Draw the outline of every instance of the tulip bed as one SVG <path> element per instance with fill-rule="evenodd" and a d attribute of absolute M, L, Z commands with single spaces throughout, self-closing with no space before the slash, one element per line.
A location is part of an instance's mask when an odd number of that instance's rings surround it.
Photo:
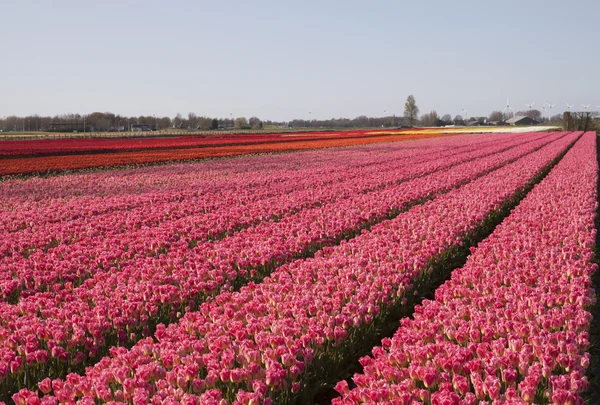
<path fill-rule="evenodd" d="M 361 176 L 360 169 L 375 169 L 380 165 L 422 155 L 423 161 L 446 158 L 451 153 L 432 155 L 445 149 L 457 153 L 508 141 L 515 136 L 506 135 L 492 141 L 483 137 L 473 136 L 473 145 L 467 145 L 465 137 L 435 139 L 420 142 L 418 147 L 411 141 L 390 144 L 328 150 L 319 150 L 285 155 L 271 155 L 207 161 L 201 164 L 174 164 L 162 167 L 137 168 L 115 172 L 99 172 L 74 176 L 56 176 L 44 179 L 36 178 L 0 182 L 0 193 L 6 197 L 0 200 L 0 232 L 10 233 L 51 223 L 69 221 L 76 219 L 86 220 L 90 217 L 112 212 L 144 208 L 169 202 L 176 203 L 189 198 L 199 199 L 198 204 L 207 210 L 218 204 L 245 203 L 244 196 L 262 191 L 273 195 L 290 192 L 279 188 L 279 183 L 287 183 L 287 187 L 323 187 L 332 179 L 341 181 Z M 229 196 L 211 195 L 228 189 Z"/>
<path fill-rule="evenodd" d="M 115 151 L 110 153 L 51 155 L 0 159 L 0 176 L 55 172 L 117 166 L 150 164 L 154 163 L 192 160 L 252 154 L 296 151 L 309 149 L 364 145 L 380 143 L 455 136 L 461 135 L 457 133 L 451 134 L 388 134 L 382 134 L 314 139 L 303 137 L 293 141 L 277 141 L 219 146 L 219 145 L 201 147 L 166 149 L 151 148 L 132 151 Z"/>
<path fill-rule="evenodd" d="M 559 139 L 515 161 L 384 222 L 337 246 L 323 249 L 312 258 L 280 266 L 259 284 L 251 283 L 236 292 L 223 292 L 169 327 L 158 326 L 153 338 L 142 339 L 129 350 L 115 347 L 111 349 L 111 356 L 103 359 L 83 375 L 71 374 L 63 380 L 42 380 L 37 387 L 46 395 L 41 401 L 45 403 L 80 401 L 87 404 L 96 401 L 130 401 L 141 404 L 151 399 L 156 403 L 217 403 L 236 400 L 242 403 L 271 402 L 272 397 L 283 403 L 310 391 L 316 381 L 331 380 L 340 366 L 352 358 L 356 346 L 372 333 L 394 307 L 401 307 L 436 275 L 436 271 L 493 225 L 496 220 L 525 193 L 581 134 L 575 133 Z M 38 394 L 23 390 L 13 399 L 36 403 Z"/>
<path fill-rule="evenodd" d="M 493 153 L 510 148 L 509 153 L 500 156 L 509 160 L 535 149 L 561 134 L 532 140 L 506 143 L 463 153 L 431 152 L 426 158 L 422 156 L 370 166 L 361 170 L 350 170 L 345 177 L 339 173 L 319 176 L 320 181 L 309 180 L 305 182 L 301 180 L 271 184 L 267 187 L 254 187 L 252 193 L 241 199 L 237 189 L 202 195 L 192 199 L 179 193 L 180 198 L 173 201 L 95 216 L 92 223 L 89 217 L 80 217 L 75 220 L 45 224 L 41 227 L 34 224 L 17 232 L 6 230 L 0 252 L 5 254 L 0 263 L 8 270 L 0 275 L 0 296 L 12 303 L 23 295 L 63 288 L 66 281 L 78 284 L 98 271 L 122 266 L 125 260 L 137 260 L 161 253 L 165 255 L 171 250 L 201 244 L 200 248 L 214 250 L 212 243 L 202 242 L 243 229 L 270 218 L 294 224 L 294 218 L 307 213 L 295 214 L 302 209 L 335 202 L 340 199 L 349 199 L 341 202 L 347 205 L 357 198 L 377 198 L 373 191 Z M 232 193 L 240 205 L 223 206 L 223 202 L 233 198 Z M 97 249 L 98 245 L 111 247 L 110 255 L 105 253 L 106 249 Z M 307 212 L 318 216 L 321 210 L 314 208 Z M 339 212 L 343 212 L 340 207 L 332 206 Z M 200 198 L 207 202 L 199 205 Z M 397 190 L 389 189 L 388 194 Z"/>
<path fill-rule="evenodd" d="M 299 256 L 304 257 L 321 247 L 351 236 L 367 226 L 406 208 L 415 202 L 457 186 L 544 146 L 557 148 L 569 141 L 561 133 L 519 144 L 514 147 L 498 146 L 503 152 L 487 156 L 485 148 L 477 152 L 486 156 L 476 159 L 472 152 L 466 155 L 470 161 L 370 193 L 359 194 L 315 208 L 302 211 L 275 222 L 267 221 L 222 240 L 203 244 L 190 249 L 188 241 L 158 257 L 132 258 L 117 271 L 101 271 L 75 289 L 65 288 L 50 294 L 37 294 L 23 299 L 16 305 L 2 304 L 0 309 L 5 315 L 2 325 L 11 336 L 3 345 L 3 359 L 9 359 L 11 370 L 3 382 L 7 388 L 30 384 L 37 376 L 56 375 L 80 364 L 89 356 L 93 359 L 105 348 L 137 341 L 141 335 L 149 335 L 157 323 L 176 319 L 180 313 L 192 310 L 197 303 L 232 284 L 242 284 L 257 276 L 262 277 L 277 265 Z M 406 171 L 415 175 L 430 166 L 415 165 Z"/>
<path fill-rule="evenodd" d="M 206 161 L 200 166 L 193 164 L 174 164 L 158 168 L 152 167 L 118 171 L 117 177 L 112 171 L 72 176 L 58 176 L 45 179 L 33 178 L 23 181 L 7 181 L 0 183 L 0 192 L 7 197 L 0 200 L 0 207 L 4 208 L 0 221 L 9 231 L 32 225 L 23 220 L 24 215 L 31 219 L 34 224 L 61 221 L 101 214 L 115 210 L 122 210 L 199 196 L 225 188 L 237 189 L 238 193 L 243 193 L 248 189 L 275 186 L 280 182 L 312 181 L 316 186 L 322 176 L 332 173 L 342 175 L 359 169 L 409 157 L 423 156 L 427 160 L 431 153 L 446 149 L 458 152 L 475 149 L 514 139 L 514 135 L 502 135 L 492 139 L 488 136 L 477 136 L 424 140 L 417 142 L 411 141 L 383 145 L 379 144 L 360 147 L 313 151 L 286 155 L 284 159 L 278 155 Z M 92 199 L 102 197 L 102 205 Z"/>
<path fill-rule="evenodd" d="M 415 310 L 414 319 L 404 319 L 393 338 L 384 339 L 381 346 L 372 350 L 373 356 L 360 359 L 365 371 L 353 377 L 356 388 L 350 390 L 345 380 L 336 386 L 342 397 L 334 400 L 334 404 L 384 403 L 407 404 L 417 403 L 446 404 L 506 403 L 511 404 L 545 403 L 560 404 L 584 404 L 580 394 L 588 387 L 586 371 L 590 361 L 588 350 L 591 315 L 587 310 L 596 300 L 590 281 L 598 266 L 593 262 L 595 250 L 598 167 L 596 156 L 596 133 L 587 133 L 551 172 L 521 203 L 493 234 L 475 249 L 464 267 L 454 272 L 451 279 L 436 291 L 435 301 L 426 301 Z"/>
<path fill-rule="evenodd" d="M 244 193 L 246 188 L 276 187 L 279 182 L 300 182 L 299 187 L 306 181 L 312 182 L 315 187 L 320 185 L 322 176 L 333 171 L 342 176 L 361 167 L 374 165 L 405 158 L 413 153 L 412 142 L 392 144 L 385 151 L 375 146 L 352 149 L 353 155 L 344 149 L 332 150 L 330 159 L 321 151 L 307 152 L 289 155 L 284 164 L 278 164 L 283 160 L 277 155 L 229 160 L 216 160 L 204 162 L 202 166 L 184 164 L 119 171 L 117 176 L 112 172 L 85 174 L 77 176 L 59 176 L 46 179 L 31 178 L 26 181 L 8 181 L 0 184 L 0 193 L 10 197 L 0 201 L 0 205 L 5 209 L 0 220 L 9 232 L 35 225 L 93 216 L 118 210 L 125 210 L 167 202 L 180 201 L 185 198 L 196 198 L 223 190 L 237 191 L 239 195 Z M 428 143 L 421 148 L 426 154 L 439 149 Z M 232 195 L 227 203 L 235 202 L 236 195 Z M 347 162 L 347 165 L 337 164 L 337 159 Z M 31 223 L 24 222 L 24 216 L 32 219 Z M 101 197 L 103 205 L 93 199 Z"/>
<path fill-rule="evenodd" d="M 257 144 L 277 141 L 282 142 L 290 142 L 309 139 L 315 140 L 363 137 L 377 135 L 384 135 L 389 132 L 400 133 L 396 130 L 382 131 L 356 130 L 352 131 L 328 132 L 277 133 L 266 134 L 241 134 L 237 135 L 227 134 L 207 136 L 196 135 L 175 137 L 153 137 L 149 136 L 127 137 L 112 139 L 95 138 L 51 139 L 45 139 L 18 141 L 10 140 L 0 141 L 0 157 L 54 155 L 58 155 L 82 153 L 98 153 L 116 151 L 125 151 L 151 149 L 169 149 L 195 147 L 220 146 L 227 146 L 243 144 Z"/>
<path fill-rule="evenodd" d="M 149 187 L 127 196 L 120 195 L 108 201 L 105 197 L 100 201 L 78 199 L 68 204 L 62 203 L 57 205 L 54 197 L 51 207 L 28 207 L 25 220 L 24 207 L 3 214 L 0 220 L 5 226 L 4 236 L 8 236 L 12 233 L 24 230 L 40 238 L 57 232 L 51 231 L 40 232 L 49 223 L 59 223 L 64 226 L 68 226 L 71 233 L 77 233 L 82 225 L 71 220 L 75 218 L 81 222 L 89 220 L 90 212 L 98 215 L 116 210 L 127 210 L 129 216 L 135 216 L 141 209 L 146 217 L 148 208 L 171 213 L 174 209 L 181 209 L 181 203 L 192 198 L 203 211 L 212 210 L 231 201 L 246 205 L 250 197 L 254 201 L 273 196 L 288 196 L 293 191 L 309 188 L 314 189 L 313 193 L 325 192 L 320 189 L 335 182 L 361 181 L 365 183 L 400 167 L 440 159 L 445 159 L 438 163 L 438 167 L 445 167 L 456 163 L 455 155 L 460 154 L 459 158 L 471 158 L 456 148 L 444 149 L 439 152 L 433 148 L 422 147 L 417 153 L 410 149 L 401 149 L 386 157 L 384 153 L 379 154 L 376 159 L 359 159 L 360 167 L 327 165 L 321 165 L 316 169 L 297 171 L 288 169 L 285 176 L 280 173 L 270 173 L 267 177 L 258 165 L 254 173 L 233 179 L 227 178 L 226 181 L 216 176 L 198 179 L 201 175 L 187 167 L 188 173 L 176 172 L 176 183 L 171 179 L 165 180 L 169 185 L 167 190 L 154 190 Z M 471 146 L 470 151 L 493 153 L 525 141 L 509 143 L 507 139 L 501 146 L 482 148 L 483 145 Z M 163 178 L 165 170 L 156 171 L 148 175 L 160 185 L 164 182 L 156 175 L 160 173 Z M 95 176 L 84 180 L 92 183 L 107 181 L 100 176 Z M 10 249 L 9 240 L 5 240 L 4 250 Z M 107 224 L 106 229 L 110 230 L 118 225 Z M 41 239 L 36 243 L 44 245 L 48 240 Z M 172 220 L 170 216 L 161 220 Z M 28 192 L 20 189 L 19 194 Z M 310 155 L 303 158 L 314 159 Z M 253 190 L 247 192 L 243 187 Z M 37 193 L 43 195 L 44 191 Z"/>

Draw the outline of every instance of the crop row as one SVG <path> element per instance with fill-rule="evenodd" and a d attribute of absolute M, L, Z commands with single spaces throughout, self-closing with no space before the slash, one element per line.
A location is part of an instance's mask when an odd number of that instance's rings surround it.
<path fill-rule="evenodd" d="M 347 150 L 332 151 L 329 160 L 323 150 L 293 154 L 283 163 L 272 155 L 258 157 L 208 161 L 201 164 L 182 164 L 133 170 L 62 176 L 45 179 L 34 178 L 23 181 L 8 181 L 0 184 L 0 191 L 4 197 L 0 203 L 4 209 L 0 221 L 9 233 L 36 226 L 79 219 L 84 219 L 112 212 L 144 208 L 151 205 L 180 201 L 187 198 L 204 198 L 210 201 L 211 193 L 217 198 L 230 198 L 232 203 L 237 201 L 237 195 L 251 194 L 247 190 L 273 187 L 275 192 L 283 192 L 282 185 L 301 187 L 318 186 L 334 179 L 343 179 L 356 174 L 359 168 L 375 166 L 438 150 L 433 144 L 425 145 L 417 153 L 411 148 L 397 147 L 408 143 L 391 144 L 385 152 L 376 147 L 361 148 L 350 155 Z M 219 192 L 237 192 L 238 194 L 220 197 Z M 458 149 L 454 143 L 448 143 L 447 149 Z"/>
<path fill-rule="evenodd" d="M 45 381 L 39 385 L 41 391 L 50 394 L 44 401 L 67 402 L 83 398 L 87 401 L 133 400 L 140 403 L 152 399 L 159 402 L 217 403 L 222 399 L 251 403 L 276 397 L 282 402 L 300 390 L 307 393 L 316 381 L 332 378 L 328 371 L 353 356 L 352 344 L 360 342 L 392 306 L 399 305 L 432 275 L 433 264 L 448 259 L 481 228 L 489 225 L 490 218 L 514 199 L 580 135 L 570 135 L 470 183 L 375 226 L 369 231 L 337 247 L 323 249 L 314 259 L 308 259 L 281 266 L 261 283 L 248 285 L 233 293 L 222 293 L 193 312 L 187 313 L 178 323 L 166 328 L 159 325 L 154 337 L 140 340 L 131 350 L 112 348 L 112 356 L 87 369 L 85 376 L 70 374 L 65 380 Z"/>
<path fill-rule="evenodd" d="M 1 141 L 0 157 L 24 156 L 56 154 L 85 153 L 95 153 L 128 150 L 163 149 L 169 149 L 190 147 L 227 146 L 242 144 L 256 144 L 275 141 L 286 142 L 309 139 L 315 140 L 363 137 L 369 135 L 365 133 L 373 131 L 356 130 L 358 131 L 336 132 L 277 133 L 265 134 L 224 135 L 209 137 L 195 135 L 182 137 L 163 137 L 159 138 L 147 137 L 107 139 L 98 138 L 86 139 L 48 139 L 17 141 Z M 386 131 L 379 131 L 373 135 L 384 135 Z"/>
<path fill-rule="evenodd" d="M 319 140 L 305 139 L 289 142 L 279 142 L 226 146 L 209 146 L 202 148 L 159 149 L 150 149 L 139 151 L 92 154 L 79 154 L 60 156 L 50 156 L 28 157 L 9 159 L 0 159 L 0 175 L 12 175 L 96 168 L 129 165 L 137 165 L 164 162 L 182 161 L 262 153 L 269 153 L 304 150 L 311 149 L 363 145 L 379 143 L 431 138 L 443 136 L 451 136 L 455 134 L 432 134 L 392 135 L 382 134 L 384 135 L 362 136 L 339 139 L 323 139 Z"/>
<path fill-rule="evenodd" d="M 445 159 L 422 163 L 408 159 L 397 168 L 392 164 L 380 166 L 371 174 L 369 170 L 362 170 L 363 176 L 339 183 L 332 183 L 330 187 L 320 187 L 247 202 L 241 205 L 216 201 L 222 207 L 217 210 L 199 209 L 196 200 L 184 200 L 176 204 L 156 204 L 154 209 L 135 214 L 131 211 L 107 217 L 99 216 L 91 224 L 85 221 L 47 226 L 44 230 L 12 233 L 5 243 L 5 251 L 12 253 L 2 259 L 2 267 L 6 269 L 0 277 L 0 293 L 5 298 L 18 299 L 24 292 L 28 295 L 39 291 L 56 290 L 55 283 L 80 282 L 98 271 L 105 271 L 161 254 L 166 254 L 171 250 L 180 250 L 219 236 L 274 218 L 280 220 L 294 218 L 297 211 L 316 205 L 326 204 L 341 199 L 349 199 L 345 204 L 365 193 L 371 197 L 370 192 L 398 182 L 405 181 L 503 149 L 510 148 L 514 144 L 505 144 L 474 152 L 459 154 Z M 505 156 L 510 159 L 528 152 L 548 141 L 545 139 L 522 143 Z M 260 195 L 266 193 L 259 189 L 253 195 Z M 54 240 L 56 245 L 43 249 Z M 213 250 L 210 243 L 207 248 Z"/>
<path fill-rule="evenodd" d="M 0 184 L 0 192 L 4 197 L 0 202 L 3 211 L 0 220 L 4 230 L 17 230 L 23 226 L 28 227 L 33 223 L 42 225 L 82 217 L 89 217 L 117 210 L 131 209 L 189 198 L 196 198 L 206 193 L 230 189 L 243 193 L 247 189 L 275 186 L 280 182 L 296 184 L 300 187 L 305 184 L 323 184 L 322 177 L 337 176 L 343 179 L 347 175 L 356 174 L 357 169 L 385 164 L 395 160 L 421 156 L 426 160 L 432 152 L 454 149 L 457 153 L 508 141 L 515 138 L 507 135 L 491 140 L 487 137 L 476 136 L 438 139 L 416 142 L 403 142 L 381 145 L 371 145 L 358 148 L 310 151 L 288 155 L 285 160 L 276 155 L 207 161 L 200 164 L 182 164 L 117 171 L 54 177 L 46 179 L 33 178 L 22 181 L 6 181 Z M 32 220 L 25 223 L 24 216 Z M 101 197 L 101 207 L 96 200 Z"/>
<path fill-rule="evenodd" d="M 114 345 L 137 341 L 139 334 L 147 335 L 156 323 L 176 319 L 177 312 L 189 311 L 206 296 L 213 295 L 240 277 L 244 279 L 253 278 L 256 271 L 267 272 L 278 264 L 308 254 L 324 245 L 330 244 L 386 217 L 429 195 L 444 191 L 542 146 L 547 141 L 542 140 L 503 153 L 464 164 L 392 187 L 301 212 L 278 222 L 263 223 L 260 227 L 249 229 L 223 240 L 193 248 L 174 249 L 169 256 L 140 260 L 123 267 L 120 271 L 100 273 L 73 290 L 67 289 L 25 298 L 16 305 L 1 304 L 7 340 L 3 342 L 2 358 L 16 362 L 5 383 L 13 387 L 42 375 L 58 375 L 70 366 L 75 366 L 89 356 L 93 359 L 98 351 Z"/>
<path fill-rule="evenodd" d="M 121 194 L 113 199 L 119 203 L 119 207 L 127 207 L 126 212 L 120 212 L 123 216 L 148 218 L 147 222 L 157 222 L 153 217 L 153 210 L 163 214 L 164 219 L 172 220 L 176 209 L 181 209 L 181 202 L 193 204 L 190 208 L 206 211 L 211 211 L 226 205 L 243 204 L 281 195 L 289 196 L 293 191 L 313 190 L 316 194 L 327 186 L 336 182 L 360 181 L 364 182 L 371 181 L 373 176 L 379 177 L 395 169 L 408 165 L 447 158 L 450 152 L 438 152 L 425 147 L 417 153 L 410 150 L 401 150 L 391 155 L 384 163 L 374 162 L 371 158 L 365 162 L 368 166 L 359 169 L 352 167 L 341 169 L 331 162 L 318 166 L 318 170 L 287 171 L 284 176 L 280 172 L 267 175 L 261 171 L 259 161 L 255 173 L 234 179 L 218 175 L 208 180 L 198 178 L 193 171 L 186 176 L 177 176 L 177 182 L 181 185 L 176 191 L 171 186 L 166 192 L 161 190 L 159 196 L 150 189 L 135 194 L 133 199 L 127 198 Z M 27 246 L 43 245 L 49 241 L 42 238 L 48 234 L 59 235 L 66 230 L 52 229 L 47 225 L 62 226 L 71 234 L 81 232 L 80 228 L 87 226 L 91 216 L 79 214 L 76 218 L 68 219 L 58 213 L 62 210 L 72 214 L 73 204 L 61 204 L 54 200 L 52 204 L 53 219 L 49 222 L 46 209 L 38 213 L 17 209 L 12 210 L 12 217 L 19 221 L 11 220 L 7 212 L 3 214 L 6 228 L 4 235 L 6 246 L 16 235 L 23 240 L 23 234 L 29 233 L 29 238 L 37 236 L 41 241 L 27 242 Z M 93 215 L 94 223 L 100 222 L 115 210 L 107 210 L 108 202 L 103 198 L 75 202 L 79 207 L 84 206 L 85 212 L 106 213 Z M 120 224 L 101 225 L 108 231 L 121 228 Z M 439 163 L 440 168 L 453 163 L 451 158 L 449 163 Z M 481 150 L 498 150 L 498 146 Z M 163 175 L 155 179 L 158 183 Z M 462 156 L 458 151 L 453 153 Z M 506 147 L 512 146 L 507 142 Z"/>
<path fill-rule="evenodd" d="M 476 248 L 464 267 L 454 272 L 451 280 L 437 290 L 435 301 L 427 301 L 415 309 L 414 319 L 403 319 L 400 327 L 392 339 L 386 339 L 372 351 L 373 356 L 360 359 L 365 371 L 353 377 L 356 388 L 349 390 L 347 382 L 340 382 L 336 389 L 343 395 L 333 404 L 383 403 L 408 404 L 418 401 L 434 404 L 474 404 L 480 401 L 516 404 L 538 403 L 569 404 L 583 403 L 579 394 L 589 386 L 585 375 L 590 358 L 587 352 L 591 314 L 585 310 L 596 301 L 590 280 L 598 265 L 592 263 L 596 231 L 594 225 L 597 195 L 598 166 L 595 153 L 596 133 L 586 133 L 549 175 L 532 191 L 492 235 Z"/>

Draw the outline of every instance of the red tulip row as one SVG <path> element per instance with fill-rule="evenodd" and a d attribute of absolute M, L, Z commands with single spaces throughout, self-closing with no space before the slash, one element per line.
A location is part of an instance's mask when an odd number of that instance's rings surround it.
<path fill-rule="evenodd" d="M 120 401 L 167 403 L 219 403 L 224 400 L 246 403 L 270 402 L 275 397 L 282 401 L 302 388 L 302 384 L 314 377 L 325 379 L 329 367 L 352 355 L 351 344 L 364 338 L 388 309 L 416 291 L 417 285 L 426 284 L 435 263 L 447 259 L 495 214 L 514 199 L 581 134 L 572 134 L 463 186 L 378 225 L 338 247 L 326 248 L 315 257 L 280 267 L 261 283 L 249 285 L 234 293 L 225 292 L 186 315 L 176 324 L 166 328 L 160 324 L 153 338 L 142 339 L 130 350 L 113 348 L 110 356 L 87 370 L 85 376 L 71 374 L 64 380 L 43 380 L 38 386 L 45 395 L 44 403 L 80 401 L 84 403 Z M 24 398 L 32 394 L 25 391 L 19 394 Z"/>
<path fill-rule="evenodd" d="M 260 271 L 262 276 L 278 264 L 306 255 L 324 245 L 334 243 L 341 238 L 350 236 L 371 223 L 375 223 L 417 201 L 456 186 L 545 145 L 546 140 L 539 140 L 501 153 L 467 163 L 372 193 L 360 194 L 287 217 L 278 222 L 266 222 L 220 241 L 202 244 L 190 250 L 188 246 L 173 250 L 167 257 L 149 258 L 124 265 L 120 271 L 99 273 L 79 287 L 25 298 L 16 305 L 0 304 L 0 311 L 5 314 L 1 323 L 8 334 L 2 346 L 2 359 L 15 366 L 4 382 L 9 387 L 21 379 L 30 381 L 39 375 L 58 374 L 66 367 L 76 365 L 110 346 L 137 341 L 139 334 L 148 334 L 156 323 L 176 319 L 177 312 L 189 311 L 209 295 L 213 295 L 234 282 L 243 283 Z M 552 144 L 564 144 L 565 140 L 561 138 Z M 47 353 L 51 361 L 44 357 L 41 353 Z"/>
<path fill-rule="evenodd" d="M 256 187 L 254 195 L 248 195 L 245 204 L 228 204 L 232 196 L 214 200 L 203 204 L 193 199 L 187 199 L 173 203 L 159 204 L 141 209 L 96 216 L 91 224 L 85 219 L 70 222 L 47 225 L 42 233 L 35 227 L 23 232 L 11 233 L 4 243 L 5 250 L 11 254 L 0 259 L 0 264 L 6 271 L 0 275 L 0 296 L 12 303 L 35 292 L 52 291 L 63 288 L 67 282 L 80 283 L 100 271 L 115 271 L 124 265 L 174 250 L 184 249 L 212 238 L 219 237 L 264 221 L 292 216 L 300 210 L 335 201 L 340 198 L 349 198 L 430 173 L 434 171 L 514 146 L 513 141 L 471 152 L 461 153 L 443 159 L 421 163 L 422 157 L 369 167 L 359 171 L 364 174 L 358 178 L 356 172 L 347 180 L 334 183 L 331 179 L 328 187 L 322 186 L 305 190 L 283 192 L 276 196 L 260 198 L 278 189 L 274 187 L 262 189 Z M 543 139 L 517 143 L 526 146 L 523 152 L 556 138 L 557 134 Z M 441 154 L 431 153 L 435 157 Z M 212 201 L 213 207 L 207 207 Z"/>
<path fill-rule="evenodd" d="M 412 404 L 416 401 L 438 405 L 553 403 L 557 404 L 584 404 L 579 394 L 589 386 L 584 371 L 589 364 L 588 337 L 591 315 L 586 309 L 596 300 L 590 279 L 598 267 L 593 262 L 596 231 L 594 221 L 596 215 L 598 170 L 595 133 L 586 133 L 554 169 L 521 203 L 493 234 L 475 249 L 464 267 L 454 272 L 451 280 L 437 290 L 435 301 L 427 301 L 417 308 L 413 319 L 403 319 L 400 327 L 392 339 L 383 339 L 382 346 L 372 349 L 373 357 L 362 357 L 363 374 L 356 374 L 353 379 L 357 387 L 351 390 L 344 380 L 336 386 L 342 397 L 333 401 L 336 405 L 372 403 Z"/>
<path fill-rule="evenodd" d="M 0 141 L 0 157 L 4 157 L 24 155 L 38 155 L 80 153 L 92 153 L 129 150 L 162 149 L 167 149 L 187 147 L 194 147 L 219 146 L 268 142 L 301 140 L 306 139 L 320 139 L 362 137 L 367 135 L 368 130 L 353 130 L 351 131 L 329 132 L 286 133 L 228 134 L 212 133 L 210 137 L 197 135 L 174 137 L 155 137 L 139 135 L 134 138 L 131 133 L 119 133 L 120 138 L 113 139 L 99 138 L 46 139 L 19 141 Z M 378 131 L 377 135 L 386 134 L 386 131 Z"/>
<path fill-rule="evenodd" d="M 312 139 L 308 137 L 296 139 L 291 142 L 279 141 L 243 144 L 226 146 L 220 145 L 213 146 L 166 149 L 149 149 L 129 151 L 118 151 L 113 153 L 53 155 L 0 159 L 0 175 L 5 176 L 38 173 L 47 173 L 59 171 L 103 168 L 128 165 L 145 165 L 166 162 L 219 158 L 243 155 L 265 153 L 277 153 L 313 149 L 352 146 L 419 139 L 456 136 L 458 133 L 415 133 L 411 134 L 393 133 L 349 137 L 328 138 Z"/>

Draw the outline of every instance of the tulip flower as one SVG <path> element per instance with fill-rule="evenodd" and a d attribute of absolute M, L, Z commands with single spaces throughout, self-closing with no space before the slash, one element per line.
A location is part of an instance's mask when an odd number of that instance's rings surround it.
<path fill-rule="evenodd" d="M 425 301 L 415 308 L 414 319 L 404 319 L 392 339 L 383 341 L 381 347 L 373 350 L 374 356 L 361 359 L 363 373 L 354 375 L 355 389 L 338 391 L 342 395 L 332 402 L 337 405 L 363 403 L 370 393 L 385 387 L 391 390 L 414 383 L 411 366 L 395 361 L 400 351 L 408 358 L 409 363 L 427 361 L 422 355 L 424 349 L 437 353 L 435 364 L 440 375 L 448 369 L 451 359 L 461 363 L 452 367 L 453 373 L 451 387 L 459 404 L 490 403 L 522 404 L 528 403 L 583 404 L 582 394 L 589 386 L 585 370 L 589 365 L 589 331 L 591 317 L 587 309 L 594 302 L 592 290 L 588 288 L 597 266 L 593 261 L 598 172 L 595 133 L 586 133 L 542 181 L 531 191 L 493 233 L 475 248 L 464 266 L 454 271 L 451 279 L 437 289 L 434 301 Z M 441 383 L 428 388 L 433 402 L 452 401 L 447 395 L 448 389 Z M 407 375 L 402 379 L 387 380 L 377 370 L 391 367 L 397 375 Z M 414 397 L 420 392 L 414 388 L 408 392 Z M 433 342 L 429 334 L 435 330 Z"/>

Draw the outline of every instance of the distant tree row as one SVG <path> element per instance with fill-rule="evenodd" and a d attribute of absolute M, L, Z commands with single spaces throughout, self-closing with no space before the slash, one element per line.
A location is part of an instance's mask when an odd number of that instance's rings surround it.
<path fill-rule="evenodd" d="M 215 118 L 197 115 L 191 112 L 184 117 L 181 113 L 172 118 L 165 116 L 161 117 L 151 116 L 125 116 L 108 112 L 95 112 L 86 116 L 78 114 L 67 114 L 51 116 L 32 115 L 23 117 L 11 116 L 0 118 L 0 131 L 6 132 L 17 131 L 55 131 L 59 132 L 84 131 L 96 132 L 111 131 L 130 131 L 134 124 L 141 124 L 157 130 L 173 129 L 178 130 L 258 129 L 269 128 L 353 128 L 419 126 L 465 125 L 472 121 L 489 122 L 503 121 L 507 118 L 502 111 L 494 111 L 487 117 L 464 117 L 457 115 L 453 118 L 448 114 L 440 115 L 434 110 L 419 116 L 419 108 L 413 95 L 409 95 L 405 103 L 403 116 L 370 117 L 363 115 L 353 118 L 334 118 L 325 120 L 311 119 L 295 119 L 288 122 L 262 120 L 257 117 Z M 525 115 L 544 123 L 561 124 L 563 120 L 562 114 L 557 114 L 551 117 L 544 117 L 539 110 L 533 109 L 525 111 L 519 111 L 516 115 Z"/>
<path fill-rule="evenodd" d="M 21 132 L 42 131 L 70 132 L 75 131 L 81 132 L 86 131 L 94 132 L 115 131 L 130 131 L 135 124 L 146 125 L 154 130 L 177 129 L 195 130 L 240 129 L 261 129 L 264 125 L 259 118 L 253 117 L 248 120 L 243 117 L 232 119 L 222 119 L 203 116 L 198 116 L 194 113 L 190 113 L 185 117 L 179 114 L 172 118 L 168 117 L 144 116 L 124 116 L 107 112 L 95 112 L 89 115 L 73 114 L 68 114 L 49 116 L 32 115 L 23 117 L 13 115 L 0 119 L 0 131 L 7 132 L 17 131 Z"/>

